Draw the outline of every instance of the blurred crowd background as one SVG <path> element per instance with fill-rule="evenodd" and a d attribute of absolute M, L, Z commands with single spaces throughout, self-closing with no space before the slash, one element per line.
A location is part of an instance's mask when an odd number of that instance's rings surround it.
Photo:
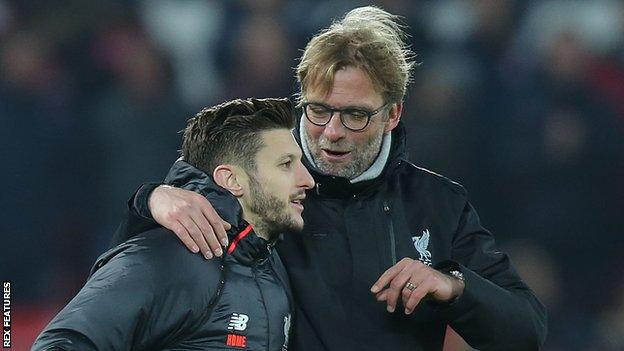
<path fill-rule="evenodd" d="M 234 98 L 290 96 L 297 91 L 293 70 L 301 50 L 313 34 L 350 9 L 370 2 L 317 0 L 271 1 L 128 0 L 106 1 L 62 0 L 38 1 L 0 0 L 0 278 L 12 281 L 13 347 L 24 350 L 57 310 L 81 287 L 95 258 L 106 249 L 132 192 L 143 182 L 161 180 L 178 153 L 185 121 L 201 108 Z M 548 308 L 550 330 L 545 350 L 624 350 L 624 1 L 388 0 L 374 3 L 404 18 L 419 65 L 405 103 L 403 119 L 408 130 L 411 161 L 465 184 L 483 221 Z"/>

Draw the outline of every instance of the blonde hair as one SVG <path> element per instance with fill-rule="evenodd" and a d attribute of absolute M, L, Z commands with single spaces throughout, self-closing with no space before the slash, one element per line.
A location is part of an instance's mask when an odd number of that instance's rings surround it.
<path fill-rule="evenodd" d="M 414 55 L 405 42 L 406 35 L 403 30 L 398 17 L 379 8 L 370 6 L 353 9 L 349 12 L 339 21 L 315 35 L 306 46 L 296 70 L 297 80 L 300 85 L 301 91 L 298 97 L 299 103 L 304 99 L 307 89 L 311 87 L 318 87 L 324 95 L 330 92 L 335 74 L 339 70 L 345 67 L 352 66 L 361 69 L 366 72 L 372 81 L 376 90 L 381 93 L 385 101 L 389 103 L 400 103 L 404 98 L 414 64 Z"/>

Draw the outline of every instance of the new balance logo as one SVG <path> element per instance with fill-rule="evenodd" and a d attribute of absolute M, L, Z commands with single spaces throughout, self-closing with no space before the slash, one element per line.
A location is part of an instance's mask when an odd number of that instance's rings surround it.
<path fill-rule="evenodd" d="M 412 239 L 414 246 L 419 254 L 420 255 L 419 260 L 430 267 L 432 263 L 431 258 L 431 253 L 428 249 L 429 240 L 430 238 L 430 234 L 428 229 L 423 231 L 421 236 L 412 236 Z"/>
<path fill-rule="evenodd" d="M 228 326 L 228 330 L 244 331 L 246 329 L 249 318 L 247 315 L 240 313 L 233 313 L 230 319 Z"/>

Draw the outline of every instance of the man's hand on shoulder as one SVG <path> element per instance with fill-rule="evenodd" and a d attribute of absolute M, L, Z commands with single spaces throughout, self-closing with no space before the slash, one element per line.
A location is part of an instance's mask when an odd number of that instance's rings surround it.
<path fill-rule="evenodd" d="M 429 296 L 438 302 L 448 302 L 460 296 L 464 290 L 464 282 L 461 280 L 436 270 L 426 265 L 419 261 L 408 258 L 404 258 L 395 265 L 386 270 L 372 287 L 371 292 L 375 294 L 378 301 L 386 301 L 388 312 L 394 312 L 400 295 L 406 314 L 411 314 L 415 308 L 425 296 Z"/>
<path fill-rule="evenodd" d="M 149 195 L 148 205 L 153 218 L 156 222 L 175 233 L 188 249 L 195 253 L 201 251 L 206 259 L 211 259 L 214 255 L 221 256 L 223 252 L 222 246 L 226 248 L 228 244 L 226 231 L 232 227 L 220 217 L 206 198 L 194 192 L 166 185 L 160 185 Z"/>

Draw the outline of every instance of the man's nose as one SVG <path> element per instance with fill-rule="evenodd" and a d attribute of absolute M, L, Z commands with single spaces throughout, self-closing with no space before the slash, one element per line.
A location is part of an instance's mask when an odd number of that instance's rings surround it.
<path fill-rule="evenodd" d="M 324 128 L 323 133 L 325 137 L 331 141 L 335 141 L 345 137 L 347 130 L 344 126 L 341 121 L 340 113 L 336 111 L 330 120 Z"/>
<path fill-rule="evenodd" d="M 299 161 L 299 166 L 297 172 L 297 186 L 306 189 L 310 189 L 314 187 L 315 183 L 314 179 L 304 165 L 300 162 Z"/>

